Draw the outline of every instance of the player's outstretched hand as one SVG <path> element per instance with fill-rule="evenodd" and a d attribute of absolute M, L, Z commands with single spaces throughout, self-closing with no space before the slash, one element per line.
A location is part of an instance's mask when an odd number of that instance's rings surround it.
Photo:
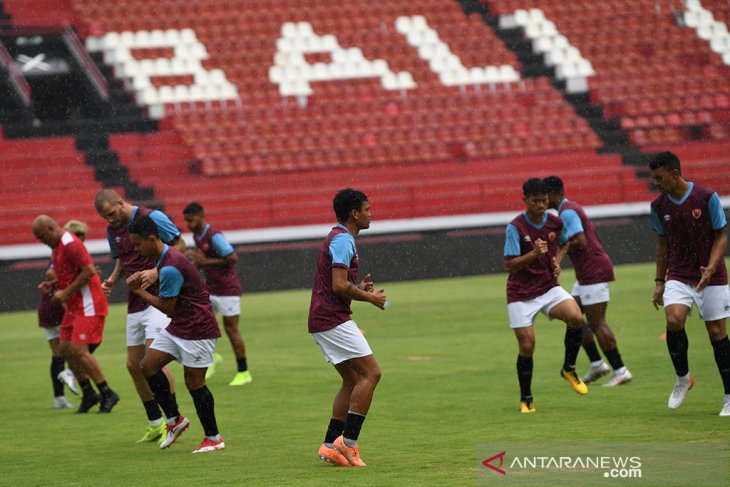
<path fill-rule="evenodd" d="M 359 285 L 358 287 L 362 290 L 368 292 L 373 292 L 374 286 L 374 285 L 371 279 L 371 274 L 367 274 Z"/>

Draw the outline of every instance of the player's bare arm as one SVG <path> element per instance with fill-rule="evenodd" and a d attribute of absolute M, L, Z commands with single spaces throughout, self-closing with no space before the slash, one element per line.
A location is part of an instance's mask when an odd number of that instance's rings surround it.
<path fill-rule="evenodd" d="M 104 293 L 108 297 L 111 293 L 113 288 L 118 281 L 121 275 L 122 271 L 122 265 L 120 259 L 115 259 L 115 266 L 113 270 L 106 279 L 104 279 L 101 286 Z"/>
<path fill-rule="evenodd" d="M 143 285 L 144 283 L 144 278 L 143 274 L 148 271 L 139 271 L 130 276 L 127 280 L 127 285 L 130 291 L 139 296 L 142 300 L 158 309 L 170 317 L 174 312 L 177 298 L 163 299 L 148 292 Z"/>
<path fill-rule="evenodd" d="M 668 265 L 668 242 L 666 236 L 657 236 L 656 253 L 656 268 L 655 289 L 652 298 L 652 305 L 658 310 L 663 304 L 663 296 Z"/>
<path fill-rule="evenodd" d="M 534 244 L 534 247 L 532 251 L 520 256 L 505 259 L 505 268 L 508 273 L 512 274 L 520 271 L 526 267 L 532 262 L 548 252 L 548 247 L 547 242 L 541 239 L 537 239 Z"/>
<path fill-rule="evenodd" d="M 52 298 L 53 303 L 65 304 L 69 297 L 76 293 L 85 285 L 89 282 L 96 273 L 96 269 L 93 264 L 89 264 L 81 269 L 74 280 L 65 289 L 56 291 Z"/>
<path fill-rule="evenodd" d="M 206 257 L 204 253 L 199 249 L 194 250 L 187 250 L 186 255 L 197 267 L 206 266 L 228 266 L 235 265 L 238 261 L 238 257 L 235 251 L 225 257 L 213 258 Z"/>
<path fill-rule="evenodd" d="M 384 309 L 384 305 L 388 297 L 384 293 L 384 289 L 373 290 L 369 291 L 364 290 L 350 282 L 347 277 L 347 269 L 336 267 L 332 269 L 333 284 L 332 288 L 335 293 L 349 298 L 355 300 L 369 302 L 380 309 Z"/>
<path fill-rule="evenodd" d="M 725 251 L 727 247 L 727 236 L 724 228 L 715 231 L 715 238 L 710 253 L 708 265 L 700 267 L 701 274 L 701 278 L 696 287 L 697 292 L 704 290 L 703 289 L 708 285 L 720 262 L 724 257 Z"/>

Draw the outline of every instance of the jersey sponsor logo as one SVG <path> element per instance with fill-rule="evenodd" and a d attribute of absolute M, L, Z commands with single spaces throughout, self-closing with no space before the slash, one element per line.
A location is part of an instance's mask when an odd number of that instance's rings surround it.
<path fill-rule="evenodd" d="M 527 242 L 531 242 L 531 239 L 529 235 L 527 235 L 524 237 L 524 241 Z"/>
<path fill-rule="evenodd" d="M 692 215 L 695 219 L 699 219 L 701 217 L 702 213 L 701 209 L 697 208 L 692 210 Z"/>
<path fill-rule="evenodd" d="M 120 243 L 121 242 L 121 238 L 120 236 L 116 236 L 114 240 L 115 240 L 116 243 Z"/>
<path fill-rule="evenodd" d="M 663 218 L 665 222 L 669 222 L 671 220 L 671 216 L 669 214 L 665 214 Z"/>
<path fill-rule="evenodd" d="M 555 232 L 549 232 L 548 237 L 550 241 L 551 241 L 555 240 L 557 236 Z"/>

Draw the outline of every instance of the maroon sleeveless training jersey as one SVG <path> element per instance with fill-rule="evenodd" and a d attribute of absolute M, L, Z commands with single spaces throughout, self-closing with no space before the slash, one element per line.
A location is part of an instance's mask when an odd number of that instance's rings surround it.
<path fill-rule="evenodd" d="M 125 277 L 129 277 L 136 272 L 144 270 L 155 268 L 155 260 L 151 257 L 147 257 L 143 256 L 134 250 L 133 244 L 129 236 L 128 228 L 128 224 L 115 228 L 111 226 L 107 226 L 107 235 L 112 251 L 113 257 L 120 259 L 123 271 Z M 128 292 L 128 313 L 133 313 L 145 310 L 149 305 L 134 293 Z M 149 216 L 152 210 L 139 206 L 132 219 L 133 220 L 140 216 Z M 157 282 L 146 289 L 149 293 L 157 296 L 159 291 L 159 283 Z"/>
<path fill-rule="evenodd" d="M 209 294 L 215 296 L 239 296 L 241 293 L 241 286 L 237 274 L 236 265 L 210 265 L 201 267 L 204 274 L 207 288 Z M 201 235 L 194 235 L 194 239 L 196 247 L 201 250 L 207 258 L 223 258 L 228 256 L 221 255 L 217 252 L 213 244 L 213 237 L 222 233 L 208 224 Z"/>
<path fill-rule="evenodd" d="M 308 322 L 308 329 L 310 333 L 320 332 L 330 330 L 343 323 L 349 321 L 352 312 L 350 307 L 351 299 L 336 294 L 332 288 L 332 268 L 336 266 L 347 268 L 349 281 L 355 285 L 359 264 L 359 259 L 356 249 L 349 265 L 333 264 L 330 252 L 330 245 L 334 237 L 340 234 L 349 232 L 342 226 L 338 225 L 332 229 L 321 246 L 319 251 L 314 278 Z"/>
<path fill-rule="evenodd" d="M 564 211 L 572 210 L 578 215 L 586 241 L 586 246 L 582 248 L 570 247 L 568 255 L 575 269 L 576 277 L 580 285 L 598 284 L 615 280 L 612 262 L 602 246 L 592 222 L 587 216 L 583 208 L 579 204 L 565 199 L 561 204 L 559 210 L 561 217 Z"/>
<path fill-rule="evenodd" d="M 668 241 L 668 279 L 680 281 L 686 284 L 695 285 L 701 278 L 700 266 L 706 266 L 709 261 L 710 253 L 715 237 L 711 216 L 710 201 L 715 192 L 695 184 L 690 188 L 689 193 L 681 203 L 673 202 L 668 195 L 663 194 L 657 197 L 651 204 L 651 208 L 666 233 L 665 235 Z M 727 273 L 724 259 L 720 259 L 717 269 L 708 285 L 727 285 Z"/>
<path fill-rule="evenodd" d="M 168 247 L 157 265 L 161 274 L 164 268 L 170 266 L 178 270 L 182 276 L 183 282 L 178 294 L 174 311 L 170 323 L 166 328 L 169 333 L 182 339 L 191 340 L 213 339 L 221 336 L 217 321 L 204 283 L 196 268 L 183 254 L 172 247 Z"/>
<path fill-rule="evenodd" d="M 528 266 L 517 272 L 510 274 L 507 281 L 507 302 L 529 301 L 542 295 L 554 287 L 559 285 L 557 279 L 554 275 L 552 261 L 557 252 L 558 241 L 563 228 L 563 222 L 559 217 L 546 212 L 546 219 L 543 224 L 537 227 L 529 222 L 525 211 L 509 223 L 517 230 L 519 237 L 519 254 L 511 257 L 528 254 L 534 249 L 534 243 L 538 238 L 548 243 L 548 252 L 539 258 L 532 261 Z M 511 256 L 505 255 L 506 259 Z"/>

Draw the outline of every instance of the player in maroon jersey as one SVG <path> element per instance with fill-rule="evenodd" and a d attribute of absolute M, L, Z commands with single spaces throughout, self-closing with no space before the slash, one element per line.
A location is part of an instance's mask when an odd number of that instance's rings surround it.
<path fill-rule="evenodd" d="M 682 178 L 680 161 L 675 154 L 665 151 L 656 155 L 649 164 L 652 179 L 662 194 L 651 203 L 651 214 L 652 227 L 657 234 L 655 290 L 652 299 L 655 308 L 664 307 L 667 325 L 666 342 L 677 377 L 674 388 L 668 400 L 668 408 L 679 408 L 695 383 L 688 366 L 688 339 L 685 329 L 686 319 L 695 304 L 705 324 L 714 352 L 714 356 L 724 387 L 724 402 L 719 416 L 730 416 L 730 345 L 726 330 L 726 319 L 730 314 L 730 294 L 724 257 L 727 246 L 726 218 L 717 193 Z"/>
<path fill-rule="evenodd" d="M 167 419 L 166 436 L 160 445 L 161 449 L 169 447 L 189 425 L 189 420 L 179 413 L 176 400 L 169 387 L 169 381 L 161 369 L 174 359 L 183 365 L 186 386 L 193 400 L 197 414 L 205 433 L 205 437 L 193 453 L 207 452 L 224 449 L 225 445 L 218 430 L 214 409 L 214 397 L 205 382 L 206 369 L 213 363 L 214 350 L 220 331 L 203 280 L 191 262 L 178 250 L 165 244 L 160 238 L 157 223 L 149 216 L 142 216 L 133 220 L 129 227 L 129 233 L 135 249 L 142 255 L 153 258 L 159 271 L 159 296 L 146 291 L 145 272 L 140 270 L 127 279 L 127 284 L 133 293 L 171 318 L 170 324 L 159 333 L 147 350 L 142 360 L 141 367 L 157 402 L 163 410 Z"/>
<path fill-rule="evenodd" d="M 383 289 L 375 290 L 369 273 L 356 285 L 359 262 L 355 239 L 359 232 L 370 227 L 370 203 L 362 192 L 348 188 L 340 191 L 334 196 L 333 205 L 338 223 L 329 233 L 319 250 L 315 271 L 308 321 L 308 330 L 328 362 L 332 363 L 342 379 L 342 385 L 335 398 L 330 421 L 323 444 L 319 448 L 318 455 L 324 461 L 343 466 L 365 466 L 359 455 L 358 439 L 360 430 L 370 406 L 375 389 L 381 377 L 381 371 L 366 339 L 350 316 L 352 312 L 350 306 L 352 299 L 368 302 L 383 310 L 387 299 Z"/>
<path fill-rule="evenodd" d="M 231 343 L 237 362 L 237 373 L 228 385 L 239 386 L 252 382 L 252 376 L 248 369 L 245 345 L 238 326 L 241 306 L 241 287 L 236 268 L 238 257 L 235 251 L 222 233 L 206 222 L 204 209 L 199 203 L 193 202 L 184 207 L 183 214 L 188 227 L 193 233 L 196 249 L 187 251 L 186 255 L 204 274 L 207 288 L 214 310 L 222 315 L 225 331 Z M 214 365 L 208 369 L 208 379 L 215 371 L 216 363 L 222 358 L 216 353 Z"/>
<path fill-rule="evenodd" d="M 558 283 L 557 277 L 560 271 L 555 259 L 559 245 L 564 245 L 567 239 L 562 220 L 557 216 L 548 213 L 547 187 L 541 179 L 531 178 L 523 184 L 523 200 L 527 209 L 507 225 L 504 253 L 505 268 L 509 275 L 507 283 L 507 297 L 509 321 L 518 343 L 517 370 L 521 393 L 520 410 L 523 414 L 535 412 L 531 387 L 535 341 L 533 324 L 538 313 L 543 313 L 551 319 L 558 319 L 566 323 L 564 363 L 560 373 L 578 394 L 587 394 L 588 388 L 575 372 L 575 363 L 581 344 L 583 320 L 578 304 Z"/>
<path fill-rule="evenodd" d="M 609 368 L 601 358 L 594 340 L 595 335 L 614 372 L 610 380 L 603 385 L 609 387 L 628 383 L 633 377 L 621 358 L 615 337 L 606 320 L 606 311 L 609 299 L 609 282 L 614 280 L 613 264 L 602 246 L 594 226 L 580 205 L 564 197 L 563 181 L 556 175 L 543 179 L 548 187 L 549 207 L 556 210 L 563 221 L 567 232 L 568 243 L 558 251 L 557 261 L 559 265 L 566 254 L 570 257 L 577 278 L 571 293 L 585 314 L 587 322 L 583 334 L 583 346 L 591 361 L 589 370 L 582 380 L 587 383 L 593 382 L 609 372 Z"/>

